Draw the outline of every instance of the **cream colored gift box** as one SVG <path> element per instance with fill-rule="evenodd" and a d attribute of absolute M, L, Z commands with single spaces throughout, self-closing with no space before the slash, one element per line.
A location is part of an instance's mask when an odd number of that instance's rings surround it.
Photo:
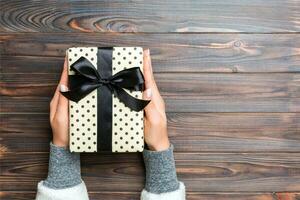
<path fill-rule="evenodd" d="M 73 101 L 69 101 L 69 124 L 70 142 L 69 144 L 71 152 L 94 152 L 101 151 L 124 152 L 141 152 L 144 148 L 144 137 L 143 110 L 139 111 L 132 110 L 122 102 L 113 94 L 112 95 L 111 109 L 112 113 L 111 119 L 104 118 L 108 121 L 111 120 L 111 132 L 107 132 L 99 134 L 101 131 L 107 124 L 99 120 L 98 115 L 103 109 L 98 103 L 99 93 L 102 90 L 95 89 L 77 103 Z M 140 47 L 114 47 L 111 49 L 112 53 L 111 73 L 113 75 L 122 70 L 135 67 L 139 67 L 142 72 L 143 68 L 143 49 Z M 72 76 L 75 76 L 74 71 L 69 67 L 81 57 L 86 58 L 97 69 L 101 67 L 101 63 L 98 63 L 97 54 L 102 49 L 97 47 L 75 47 L 67 49 L 69 80 L 72 80 Z M 135 98 L 142 99 L 142 91 L 131 91 L 125 88 L 125 91 Z"/>

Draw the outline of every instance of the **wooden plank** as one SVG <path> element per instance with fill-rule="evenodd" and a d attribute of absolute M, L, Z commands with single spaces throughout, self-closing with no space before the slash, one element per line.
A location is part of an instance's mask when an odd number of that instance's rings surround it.
<path fill-rule="evenodd" d="M 1 32 L 169 32 L 258 32 L 262 33 L 271 32 L 299 32 L 300 29 L 299 20 L 300 13 L 299 8 L 299 1 L 295 0 L 288 0 L 284 1 L 276 0 L 263 1 L 263 0 L 242 1 L 230 0 L 221 2 L 216 0 L 192 1 L 169 0 L 161 1 L 157 0 L 149 1 L 123 1 L 119 0 L 111 1 L 54 1 L 39 1 L 24 3 L 17 1 L 2 0 L 0 6 L 2 10 L 0 18 Z"/>
<path fill-rule="evenodd" d="M 186 197 L 189 200 L 200 200 L 198 199 L 205 200 L 241 200 L 239 199 L 248 200 L 298 200 L 300 197 L 300 193 L 220 193 L 214 194 L 192 193 L 187 192 Z M 98 191 L 100 192 L 89 192 L 89 196 L 90 200 L 116 200 L 114 199 L 123 200 L 128 200 L 139 199 L 141 193 L 135 192 L 137 193 L 131 192 L 111 192 L 107 193 Z M 14 192 L 6 191 L 4 192 L 0 192 L 0 197 L 2 197 L 6 200 L 26 200 L 35 198 L 35 192 L 28 192 L 24 191 Z"/>
<path fill-rule="evenodd" d="M 299 200 L 300 198 L 300 193 L 278 193 L 277 195 L 277 199 L 280 200 Z"/>
<path fill-rule="evenodd" d="M 187 73 L 160 73 L 155 75 L 156 80 L 161 93 L 165 100 L 168 112 L 300 112 L 300 74 L 287 73 L 281 74 L 215 74 Z M 0 93 L 3 103 L 0 111 L 6 113 L 44 113 L 49 111 L 49 103 L 59 79 L 59 74 L 3 74 L 2 79 Z"/>
<path fill-rule="evenodd" d="M 300 196 L 300 193 L 277 193 L 273 192 L 268 194 L 264 193 L 260 194 L 238 193 L 231 193 L 203 194 L 187 194 L 187 199 L 192 200 L 240 200 L 288 200 L 299 200 Z"/>
<path fill-rule="evenodd" d="M 300 34 L 209 34 L 78 34 L 71 33 L 65 34 L 60 34 L 36 33 L 34 34 L 0 34 L 0 51 L 1 55 L 0 60 L 2 73 L 60 73 L 66 48 L 73 46 L 133 46 L 138 45 L 151 49 L 154 72 L 219 72 L 223 73 L 250 72 L 300 72 Z"/>
<path fill-rule="evenodd" d="M 58 81 L 66 48 L 73 46 L 128 46 L 139 45 L 151 49 L 156 80 L 166 102 L 169 133 L 171 141 L 175 146 L 175 157 L 179 179 L 185 182 L 187 189 L 187 199 L 220 200 L 285 200 L 300 199 L 300 113 L 300 20 L 300 0 L 271 0 L 267 2 L 262 0 L 244 1 L 229 0 L 224 3 L 216 0 L 192 1 L 135 1 L 125 2 L 120 0 L 106 1 L 36 1 L 25 4 L 21 1 L 9 1 L 5 0 L 0 2 L 0 55 L 0 96 L 1 100 L 0 113 L 0 199 L 34 199 L 37 182 L 45 178 L 47 173 L 49 144 L 51 133 L 48 120 L 49 102 Z M 87 185 L 92 199 L 139 199 L 139 195 L 144 183 L 144 172 L 141 154 L 106 154 L 82 154 L 82 173 Z"/>
<path fill-rule="evenodd" d="M 36 74 L 45 73 L 49 74 L 56 73 L 61 73 L 63 64 L 64 62 L 64 57 L 54 57 L 32 56 L 17 56 L 5 55 L 1 55 L 0 58 L 0 67 L 1 73 L 15 73 L 13 74 L 22 73 Z"/>
<path fill-rule="evenodd" d="M 188 192 L 291 192 L 300 190 L 300 153 L 259 153 L 261 154 L 244 153 L 175 153 L 176 164 L 179 180 L 184 181 Z M 140 154 L 81 154 L 82 162 L 82 175 L 87 185 L 89 191 L 98 191 L 115 192 L 117 187 L 119 192 L 140 192 L 144 185 L 144 173 L 142 157 Z M 0 183 L 3 191 L 35 191 L 37 182 L 46 177 L 48 162 L 48 154 L 36 152 L 26 153 L 9 153 L 1 152 L 1 174 Z"/>
<path fill-rule="evenodd" d="M 183 97 L 176 99 L 177 95 L 170 98 L 163 96 L 165 100 L 167 112 L 187 112 L 191 113 L 195 112 L 204 113 L 218 113 L 223 112 L 227 113 L 236 112 L 255 113 L 259 112 L 266 113 L 278 112 L 283 113 L 290 112 L 295 113 L 299 113 L 300 109 L 299 105 L 300 99 L 298 98 L 274 98 L 252 99 L 244 99 L 246 98 L 236 99 L 230 98 L 230 93 L 228 98 L 220 99 L 202 100 L 204 99 L 194 98 L 191 99 L 187 97 L 183 98 Z M 18 113 L 22 114 L 27 113 L 37 114 L 49 112 L 49 107 L 50 97 L 22 97 L 20 96 L 16 97 L 12 97 L 0 96 L 2 105 L 0 111 L 5 114 L 10 113 Z"/>
<path fill-rule="evenodd" d="M 171 141 L 175 146 L 175 152 L 269 152 L 300 152 L 300 139 L 299 135 L 300 129 L 300 114 L 296 113 L 167 113 L 168 123 L 168 131 Z M 3 115 L 2 113 L 0 123 L 1 139 L 1 146 L 7 152 L 15 153 L 18 152 L 49 152 L 49 142 L 52 137 L 48 114 L 38 114 L 34 115 L 26 114 L 11 114 Z"/>

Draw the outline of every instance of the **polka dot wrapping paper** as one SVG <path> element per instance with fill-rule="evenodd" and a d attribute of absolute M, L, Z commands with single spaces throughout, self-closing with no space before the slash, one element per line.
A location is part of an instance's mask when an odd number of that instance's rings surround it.
<path fill-rule="evenodd" d="M 93 90 L 83 98 L 77 102 L 69 100 L 69 127 L 70 141 L 69 146 L 71 152 L 97 152 L 101 151 L 122 152 L 142 152 L 144 148 L 144 118 L 143 110 L 137 111 L 133 110 L 124 104 L 114 93 L 110 92 L 108 87 L 102 86 Z M 80 59 L 84 58 L 90 62 L 99 72 L 105 74 L 104 66 L 109 67 L 108 71 L 113 75 L 123 70 L 138 67 L 143 73 L 143 49 L 140 47 L 115 47 L 109 48 L 87 47 L 73 47 L 66 50 L 68 61 L 69 84 L 75 85 L 80 83 L 79 79 L 74 79 L 78 74 L 70 67 Z M 124 90 L 131 96 L 137 99 L 142 99 L 142 91 L 138 91 L 124 88 Z M 98 54 L 102 52 L 103 60 Z"/>

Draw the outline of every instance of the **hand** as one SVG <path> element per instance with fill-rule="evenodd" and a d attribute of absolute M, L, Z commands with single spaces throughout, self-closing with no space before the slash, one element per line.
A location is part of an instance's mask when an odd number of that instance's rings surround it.
<path fill-rule="evenodd" d="M 68 99 L 63 96 L 59 91 L 66 91 L 67 89 L 68 80 L 67 65 L 67 59 L 65 58 L 64 66 L 63 70 L 59 84 L 56 89 L 55 93 L 50 103 L 50 122 L 52 129 L 53 134 L 53 138 L 52 142 L 56 145 L 62 147 L 67 147 L 68 145 L 69 140 L 68 127 L 69 120 L 68 107 Z"/>
<path fill-rule="evenodd" d="M 146 106 L 144 110 L 145 112 L 144 125 L 145 141 L 148 146 L 150 150 L 157 151 L 161 151 L 167 149 L 170 145 L 168 137 L 167 128 L 167 120 L 165 110 L 165 104 L 160 94 L 153 75 L 150 53 L 149 49 L 144 51 L 144 66 L 143 70 L 145 81 L 145 89 L 146 89 L 143 93 L 143 98 L 148 100 L 151 99 L 150 103 Z"/>

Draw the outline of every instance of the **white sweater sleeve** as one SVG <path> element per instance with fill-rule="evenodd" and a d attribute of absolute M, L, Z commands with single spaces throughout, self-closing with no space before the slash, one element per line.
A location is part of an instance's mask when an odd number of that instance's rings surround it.
<path fill-rule="evenodd" d="M 74 186 L 69 188 L 61 189 L 56 189 L 48 188 L 47 186 L 43 185 L 43 181 L 41 181 L 38 185 L 37 195 L 36 196 L 36 200 L 89 200 L 87 190 L 84 182 L 76 186 Z M 144 189 L 141 194 L 141 200 L 185 200 L 185 187 L 184 185 L 181 181 L 180 184 L 179 189 L 175 190 L 175 191 L 158 194 L 148 192 Z"/>
<path fill-rule="evenodd" d="M 61 189 L 53 189 L 48 187 L 43 184 L 43 180 L 38 183 L 37 195 L 36 196 L 36 200 L 89 200 L 87 190 L 84 182 L 72 187 Z"/>
<path fill-rule="evenodd" d="M 38 185 L 38 191 L 36 196 L 36 200 L 89 200 L 89 199 L 86 188 L 84 182 L 76 186 L 70 187 L 72 188 L 58 189 L 53 189 L 49 188 L 46 186 L 44 186 L 42 180 Z M 176 190 L 171 192 L 167 192 L 159 194 L 155 194 L 150 192 L 148 192 L 144 189 L 141 194 L 141 200 L 171 200 L 169 199 L 176 200 L 185 200 L 185 188 L 184 184 L 180 181 L 179 189 Z"/>
<path fill-rule="evenodd" d="M 168 192 L 157 194 L 149 192 L 144 189 L 143 190 L 141 194 L 141 200 L 184 200 L 186 199 L 185 194 L 185 186 L 183 182 L 179 182 L 179 188 L 177 190 L 170 192 Z"/>

